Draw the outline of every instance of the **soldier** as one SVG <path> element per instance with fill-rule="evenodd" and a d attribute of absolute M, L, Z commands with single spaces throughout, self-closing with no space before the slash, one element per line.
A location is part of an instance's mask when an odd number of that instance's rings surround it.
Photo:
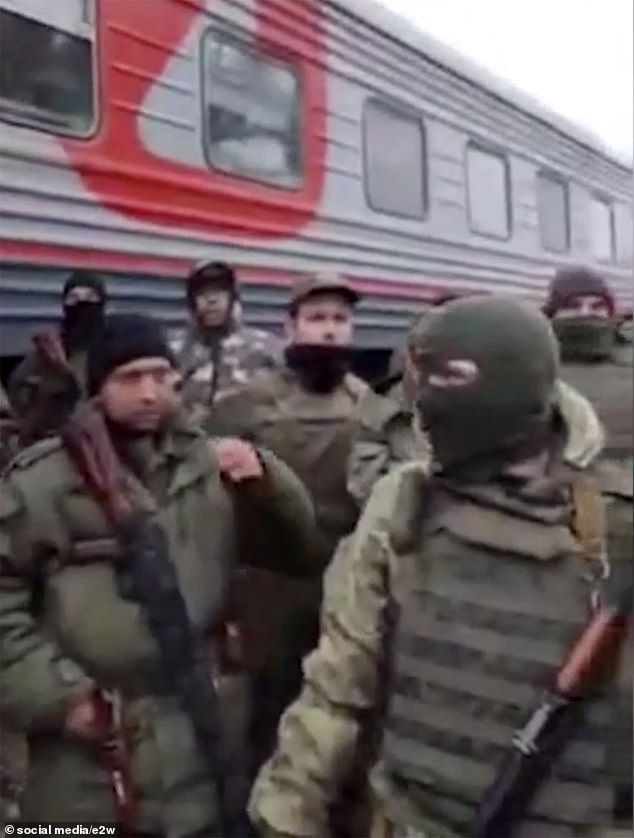
<path fill-rule="evenodd" d="M 545 311 L 551 319 L 560 344 L 562 359 L 562 377 L 592 401 L 607 431 L 606 457 L 631 466 L 633 443 L 633 420 L 634 386 L 632 372 L 633 358 L 632 343 L 619 343 L 615 319 L 615 301 L 604 279 L 586 268 L 576 267 L 558 271 L 552 283 Z"/>
<path fill-rule="evenodd" d="M 9 398 L 19 426 L 20 444 L 26 445 L 56 433 L 73 410 L 85 389 L 85 356 L 88 345 L 101 328 L 107 301 L 107 294 L 102 278 L 88 271 L 75 271 L 65 283 L 62 294 L 63 315 L 59 328 L 38 334 L 33 339 L 33 348 L 13 372 L 9 382 Z"/>
<path fill-rule="evenodd" d="M 365 505 L 378 479 L 398 464 L 416 460 L 423 465 L 430 463 L 432 454 L 430 443 L 415 415 L 416 371 L 414 360 L 417 345 L 423 338 L 425 329 L 437 308 L 421 313 L 412 323 L 401 365 L 401 374 L 393 379 L 386 397 L 370 391 L 359 405 L 359 422 L 348 463 L 348 490 L 361 507 Z M 603 448 L 604 432 L 591 404 L 586 398 L 563 381 L 559 381 L 557 387 L 557 399 L 560 410 L 572 431 L 567 450 L 573 462 L 588 462 Z M 585 450 L 588 440 L 592 441 L 590 449 Z"/>
<path fill-rule="evenodd" d="M 208 410 L 217 398 L 249 382 L 258 369 L 276 367 L 282 359 L 282 342 L 273 335 L 258 329 L 247 328 L 243 323 L 238 281 L 233 269 L 225 263 L 205 261 L 194 268 L 187 277 L 187 301 L 191 316 L 191 324 L 184 337 L 173 341 L 172 348 L 177 357 L 179 369 L 183 378 L 183 397 L 186 407 L 192 411 L 193 418 L 200 424 L 204 421 Z"/>
<path fill-rule="evenodd" d="M 23 819 L 36 822 L 120 822 L 126 835 L 179 838 L 240 834 L 240 793 L 234 742 L 204 746 L 234 725 L 234 707 L 224 706 L 218 726 L 211 728 L 215 700 L 210 686 L 213 675 L 222 703 L 225 679 L 217 661 L 226 659 L 214 638 L 225 636 L 222 620 L 224 590 L 236 556 L 235 518 L 249 513 L 251 529 L 263 523 L 275 549 L 260 557 L 294 573 L 314 526 L 310 499 L 298 479 L 272 454 L 234 439 L 209 442 L 178 408 L 172 355 L 157 324 L 137 314 L 107 317 L 101 337 L 87 351 L 87 385 L 91 400 L 83 403 L 59 436 L 43 441 L 21 452 L 13 461 L 0 488 L 0 679 L 3 719 L 27 735 L 30 755 L 27 782 L 21 801 Z M 223 826 L 219 826 L 219 799 L 223 804 Z"/>
<path fill-rule="evenodd" d="M 604 279 L 592 271 L 581 266 L 560 270 L 553 280 L 545 310 L 550 317 L 561 348 L 563 377 L 592 401 L 607 431 L 607 442 L 603 454 L 601 468 L 605 474 L 612 474 L 619 481 L 618 473 L 623 468 L 632 473 L 634 410 L 633 348 L 631 342 L 619 341 L 615 316 L 615 300 Z M 632 822 L 631 749 L 625 737 L 620 737 L 620 741 L 615 742 L 615 750 L 621 750 L 620 760 L 623 764 L 624 780 L 618 792 L 615 813 L 618 821 Z M 631 540 L 631 530 L 625 538 Z"/>
<path fill-rule="evenodd" d="M 250 801 L 250 815 L 263 836 L 325 836 L 328 808 L 350 763 L 369 713 L 384 704 L 382 743 L 371 777 L 379 806 L 375 834 L 390 837 L 459 838 L 468 834 L 475 808 L 512 737 L 587 616 L 594 581 L 602 574 L 604 555 L 601 545 L 589 535 L 588 505 L 579 501 L 580 473 L 562 462 L 567 430 L 554 406 L 558 361 L 555 337 L 542 314 L 513 300 L 494 296 L 451 302 L 435 317 L 418 349 L 418 407 L 424 405 L 424 422 L 435 454 L 431 477 L 416 462 L 399 467 L 380 480 L 346 549 L 340 551 L 326 575 L 320 644 L 304 663 L 305 681 L 299 698 L 282 717 L 277 749 L 258 777 Z M 604 707 L 588 715 L 588 726 L 566 750 L 530 810 L 519 835 L 544 836 L 585 835 L 609 822 L 611 790 L 605 755 Z M 631 527 L 633 490 L 611 486 L 605 498 Z M 631 542 L 624 560 L 632 562 Z"/>
<path fill-rule="evenodd" d="M 317 640 L 322 573 L 341 538 L 354 528 L 358 515 L 357 505 L 346 489 L 346 463 L 356 423 L 354 416 L 360 400 L 367 391 L 367 385 L 349 372 L 354 311 L 359 296 L 342 277 L 321 274 L 298 283 L 289 303 L 285 365 L 278 370 L 259 374 L 245 390 L 219 401 L 210 422 L 211 433 L 238 435 L 267 446 L 296 471 L 311 493 L 316 511 L 317 526 L 308 559 L 313 569 L 312 578 L 302 582 L 259 572 L 245 583 L 245 619 L 254 640 L 252 665 L 255 670 L 255 717 L 252 726 L 256 766 L 272 749 L 279 716 L 296 694 L 301 683 L 300 661 Z"/>

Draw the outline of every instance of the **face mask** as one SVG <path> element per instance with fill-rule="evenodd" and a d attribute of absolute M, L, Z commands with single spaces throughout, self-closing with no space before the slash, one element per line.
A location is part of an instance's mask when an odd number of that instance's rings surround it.
<path fill-rule="evenodd" d="M 293 344 L 286 348 L 286 363 L 298 376 L 304 387 L 311 392 L 320 393 L 330 393 L 341 383 L 350 366 L 352 355 L 352 349 L 348 346 L 343 346 L 327 344 Z"/>
<path fill-rule="evenodd" d="M 103 325 L 104 313 L 104 306 L 102 302 L 81 301 L 72 305 L 64 306 L 64 313 L 62 325 L 63 338 L 65 347 L 69 351 L 85 348 Z"/>
<path fill-rule="evenodd" d="M 593 316 L 577 317 L 554 319 L 553 328 L 560 343 L 563 358 L 569 360 L 594 360 L 608 357 L 613 347 L 614 337 L 614 326 L 612 320 Z"/>

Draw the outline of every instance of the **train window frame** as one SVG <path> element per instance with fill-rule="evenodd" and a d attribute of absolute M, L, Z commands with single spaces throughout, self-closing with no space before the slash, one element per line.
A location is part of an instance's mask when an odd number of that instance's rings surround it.
<path fill-rule="evenodd" d="M 513 234 L 514 219 L 513 214 L 511 174 L 508 153 L 500 147 L 475 139 L 470 139 L 465 143 L 464 160 L 466 207 L 467 222 L 470 232 L 481 237 L 498 241 L 511 241 Z M 471 209 L 472 192 L 469 180 L 469 154 L 472 150 L 496 158 L 502 162 L 504 169 L 504 204 L 506 212 L 507 226 L 506 234 L 495 233 L 479 228 L 474 221 Z"/>
<path fill-rule="evenodd" d="M 93 36 L 91 42 L 91 78 L 92 118 L 90 124 L 84 132 L 55 126 L 36 118 L 11 112 L 0 105 L 0 124 L 5 124 L 32 129 L 48 135 L 79 141 L 89 141 L 95 138 L 100 130 L 103 116 L 102 107 L 100 33 L 101 35 L 101 10 L 98 0 L 82 0 L 82 16 L 86 18 L 85 23 L 93 28 Z M 55 29 L 56 27 L 6 6 L 1 6 L 0 12 L 4 12 L 35 21 L 51 28 Z"/>
<path fill-rule="evenodd" d="M 253 183 L 266 188 L 277 189 L 285 193 L 300 192 L 305 187 L 306 173 L 306 142 L 305 137 L 306 115 L 305 87 L 302 69 L 296 56 L 270 42 L 264 44 L 254 42 L 247 33 L 236 27 L 213 24 L 204 28 L 199 41 L 199 65 L 201 120 L 201 136 L 203 156 L 209 169 L 218 173 L 224 177 Z M 219 164 L 212 156 L 212 146 L 210 142 L 207 109 L 208 102 L 206 92 L 209 86 L 205 69 L 206 45 L 211 37 L 232 44 L 262 60 L 290 71 L 296 83 L 296 101 L 298 108 L 298 174 L 296 178 L 267 177 L 265 173 L 237 170 Z"/>
<path fill-rule="evenodd" d="M 612 210 L 613 246 L 614 250 L 613 257 L 613 261 L 620 266 L 631 266 L 634 258 L 634 213 L 632 204 L 622 200 L 616 200 L 612 202 Z M 623 256 L 623 252 L 620 248 L 621 241 L 620 230 L 622 229 L 620 220 L 617 217 L 617 211 L 627 211 L 629 217 L 625 219 L 625 226 L 630 230 L 629 249 Z"/>
<path fill-rule="evenodd" d="M 564 254 L 569 252 L 571 247 L 571 218 L 570 185 L 566 178 L 553 170 L 542 168 L 537 170 L 535 174 L 536 204 L 538 219 L 538 223 L 540 242 L 543 250 L 549 253 Z M 542 215 L 540 211 L 539 190 L 539 181 L 543 180 L 561 187 L 564 195 L 564 209 L 565 243 L 563 248 L 556 248 L 549 246 L 544 237 L 544 230 L 542 224 Z"/>
<path fill-rule="evenodd" d="M 363 187 L 366 203 L 369 209 L 381 215 L 411 221 L 425 221 L 429 216 L 429 174 L 427 134 L 424 115 L 415 109 L 394 100 L 377 96 L 370 96 L 364 100 L 361 123 L 363 166 Z M 404 211 L 389 210 L 376 204 L 370 191 L 370 171 L 369 160 L 367 120 L 368 111 L 372 106 L 399 118 L 405 118 L 418 126 L 421 140 L 421 194 L 422 206 L 421 213 L 414 214 Z"/>
<path fill-rule="evenodd" d="M 589 193 L 589 207 L 596 203 L 601 204 L 607 208 L 609 215 L 610 253 L 607 258 L 599 255 L 595 252 L 593 234 L 591 225 L 588 231 L 588 241 L 590 252 L 592 259 L 600 264 L 614 264 L 616 261 L 616 246 L 615 223 L 613 204 L 611 198 L 603 193 L 591 190 Z M 590 210 L 589 218 L 590 226 L 592 223 L 592 210 Z"/>

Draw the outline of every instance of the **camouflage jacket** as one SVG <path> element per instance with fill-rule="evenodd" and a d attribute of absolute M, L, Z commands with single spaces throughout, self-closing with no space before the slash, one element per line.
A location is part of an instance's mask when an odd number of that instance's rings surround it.
<path fill-rule="evenodd" d="M 265 331 L 246 327 L 239 318 L 234 318 L 232 330 L 214 343 L 206 342 L 194 326 L 190 326 L 183 335 L 172 340 L 171 347 L 176 356 L 179 370 L 182 377 L 182 394 L 184 403 L 196 422 L 201 424 L 206 420 L 208 408 L 219 398 L 238 389 L 251 381 L 255 373 L 264 368 L 276 368 L 283 360 L 283 342 L 274 335 Z"/>
<path fill-rule="evenodd" d="M 324 577 L 324 594 L 321 617 L 321 636 L 317 648 L 304 660 L 304 686 L 298 699 L 286 712 L 279 727 L 277 750 L 261 771 L 253 788 L 249 808 L 251 818 L 266 836 L 283 835 L 319 838 L 327 833 L 328 810 L 350 769 L 368 716 L 380 705 L 388 610 L 399 557 L 393 532 L 406 523 L 402 487 L 413 478 L 419 483 L 425 478 L 425 468 L 420 462 L 400 464 L 377 482 L 354 533 L 341 544 Z M 577 414 L 577 427 L 571 427 L 569 440 L 575 440 L 572 450 L 583 452 L 580 461 L 569 465 L 588 466 L 592 452 L 600 452 L 602 435 L 591 432 L 596 420 Z M 632 523 L 632 487 L 605 482 L 603 495 L 617 510 L 612 517 L 622 519 L 621 534 Z M 378 763 L 372 771 L 372 781 L 378 800 L 407 812 L 407 801 L 389 784 Z M 627 551 L 623 558 L 632 562 L 632 541 L 611 543 L 612 531 L 608 531 L 609 549 Z"/>
<path fill-rule="evenodd" d="M 428 463 L 431 457 L 430 443 L 415 422 L 412 410 L 407 403 L 401 382 L 397 382 L 384 396 L 370 389 L 357 408 L 358 425 L 347 463 L 347 483 L 349 492 L 361 507 L 366 503 L 377 480 L 385 474 L 396 464 L 416 460 Z"/>
<path fill-rule="evenodd" d="M 21 445 L 27 445 L 57 433 L 74 409 L 85 390 L 85 354 L 80 352 L 68 359 L 58 331 L 53 330 L 36 335 L 33 339 L 33 348 L 13 372 L 9 380 L 8 395 L 18 425 Z"/>
<path fill-rule="evenodd" d="M 428 466 L 431 460 L 432 450 L 429 441 L 414 418 L 411 408 L 407 404 L 401 383 L 397 384 L 384 397 L 370 390 L 357 408 L 358 426 L 347 464 L 348 490 L 361 507 L 366 503 L 377 480 L 398 464 L 415 460 Z M 604 431 L 592 406 L 586 398 L 561 380 L 558 386 L 558 407 L 570 431 L 567 446 L 566 457 L 569 461 L 585 465 L 599 452 L 605 441 Z"/>

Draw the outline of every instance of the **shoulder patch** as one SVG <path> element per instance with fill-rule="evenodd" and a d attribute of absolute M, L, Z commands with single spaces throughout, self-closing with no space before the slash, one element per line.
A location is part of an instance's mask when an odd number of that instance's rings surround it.
<path fill-rule="evenodd" d="M 62 449 L 63 445 L 60 436 L 53 436 L 55 437 L 46 438 L 34 443 L 16 454 L 8 465 L 5 473 L 7 474 L 11 471 L 18 470 L 27 469 L 37 462 Z"/>

